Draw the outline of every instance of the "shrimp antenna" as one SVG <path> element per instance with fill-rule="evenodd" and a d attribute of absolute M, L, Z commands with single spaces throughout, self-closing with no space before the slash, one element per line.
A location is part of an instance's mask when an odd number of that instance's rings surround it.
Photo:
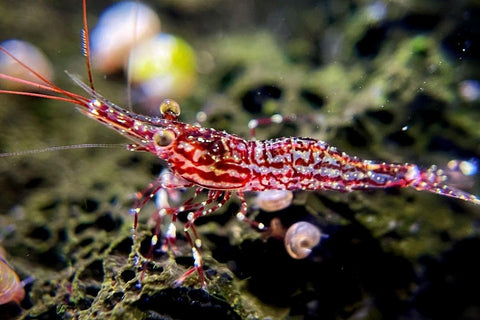
<path fill-rule="evenodd" d="M 76 149 L 97 148 L 111 148 L 109 149 L 118 148 L 125 148 L 125 145 L 121 144 L 76 144 L 78 145 L 60 146 L 56 146 L 48 147 L 41 149 L 37 149 L 21 151 L 4 153 L 0 153 L 0 158 L 15 156 L 21 156 L 30 154 L 34 154 L 53 151 L 68 150 Z"/>
<path fill-rule="evenodd" d="M 127 81 L 127 94 L 128 110 L 131 111 L 133 110 L 132 103 L 132 82 L 131 61 L 133 60 L 134 50 L 130 50 L 127 61 L 126 62 L 127 69 L 126 73 Z M 138 31 L 137 24 L 139 20 L 139 10 L 138 8 L 139 0 L 136 0 L 136 4 L 133 19 L 133 38 L 134 36 L 133 42 L 136 43 L 138 39 Z"/>
<path fill-rule="evenodd" d="M 85 57 L 86 64 L 90 87 L 93 91 L 95 91 L 93 83 L 93 78 L 91 68 L 90 47 L 89 35 L 87 18 L 86 1 L 87 0 L 83 0 L 83 27 L 81 35 L 82 35 L 82 48 L 83 54 Z"/>

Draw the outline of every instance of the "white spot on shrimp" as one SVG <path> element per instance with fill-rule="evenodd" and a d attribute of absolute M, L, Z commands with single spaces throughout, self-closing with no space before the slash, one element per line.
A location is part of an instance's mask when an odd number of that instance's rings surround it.
<path fill-rule="evenodd" d="M 420 175 L 420 171 L 418 167 L 416 165 L 412 165 L 408 170 L 405 175 L 405 178 L 408 180 L 416 180 L 418 179 Z"/>

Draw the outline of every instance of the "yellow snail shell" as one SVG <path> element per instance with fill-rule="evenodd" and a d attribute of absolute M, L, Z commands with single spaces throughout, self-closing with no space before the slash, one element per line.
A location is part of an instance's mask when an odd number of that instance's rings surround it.
<path fill-rule="evenodd" d="M 195 86 L 197 79 L 197 67 L 195 51 L 186 41 L 175 35 L 164 33 L 160 33 L 135 45 L 130 52 L 128 60 L 128 69 L 124 72 L 129 72 L 132 83 L 140 90 L 141 94 L 140 101 L 145 100 L 147 108 L 157 108 L 159 101 L 167 98 L 171 98 L 181 100 L 189 96 Z"/>

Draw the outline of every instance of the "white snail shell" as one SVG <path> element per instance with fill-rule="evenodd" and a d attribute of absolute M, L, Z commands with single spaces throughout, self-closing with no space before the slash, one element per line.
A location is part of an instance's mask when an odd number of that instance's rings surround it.
<path fill-rule="evenodd" d="M 256 199 L 256 203 L 259 208 L 267 212 L 279 211 L 287 207 L 292 203 L 293 197 L 293 193 L 288 190 L 270 190 L 266 191 L 259 192 Z"/>
<path fill-rule="evenodd" d="M 92 30 L 90 38 L 93 66 L 105 74 L 113 73 L 119 71 L 127 61 L 130 50 L 138 43 L 151 37 L 160 32 L 160 20 L 154 10 L 147 6 L 136 1 L 123 1 L 115 4 L 106 9 L 101 15 L 95 28 Z"/>
<path fill-rule="evenodd" d="M 310 223 L 303 221 L 294 224 L 289 227 L 286 233 L 284 242 L 287 251 L 292 258 L 297 259 L 303 259 L 307 257 L 311 252 L 314 247 L 319 243 L 322 236 L 320 229 L 316 226 Z"/>
<path fill-rule="evenodd" d="M 53 79 L 53 69 L 49 60 L 43 52 L 32 44 L 21 40 L 12 39 L 3 42 L 0 45 L 13 55 L 20 61 L 25 61 L 25 64 L 46 79 L 50 81 Z M 45 83 L 19 63 L 6 55 L 2 54 L 0 56 L 0 72 L 14 77 L 33 82 L 43 84 Z M 1 79 L 0 84 L 5 88 L 12 90 L 35 90 L 36 88 L 26 84 L 19 82 L 10 81 L 5 79 Z"/>

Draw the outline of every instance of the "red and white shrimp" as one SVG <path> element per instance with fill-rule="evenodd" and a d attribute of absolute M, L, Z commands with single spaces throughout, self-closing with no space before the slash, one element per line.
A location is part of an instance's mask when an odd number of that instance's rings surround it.
<path fill-rule="evenodd" d="M 480 201 L 478 197 L 448 185 L 444 173 L 435 166 L 425 170 L 414 164 L 393 164 L 360 159 L 342 152 L 322 141 L 310 138 L 290 137 L 259 141 L 245 139 L 233 134 L 178 121 L 180 106 L 172 100 L 166 100 L 160 105 L 161 117 L 139 115 L 119 107 L 106 99 L 93 89 L 93 85 L 87 85 L 74 76 L 69 76 L 87 93 L 87 97 L 61 89 L 9 53 L 6 49 L 0 47 L 0 51 L 34 74 L 44 84 L 39 84 L 0 73 L 0 78 L 24 84 L 59 95 L 3 90 L 0 93 L 42 97 L 76 104 L 81 113 L 122 134 L 134 143 L 127 146 L 130 151 L 148 151 L 166 162 L 172 174 L 169 179 L 160 178 L 152 182 L 147 189 L 138 194 L 136 202 L 131 210 L 135 217 L 134 227 L 136 228 L 138 213 L 145 203 L 161 189 L 195 187 L 195 196 L 179 207 L 166 207 L 159 209 L 158 216 L 170 215 L 174 221 L 180 212 L 189 212 L 184 231 L 191 245 L 195 265 L 180 278 L 179 283 L 196 270 L 203 285 L 204 283 L 200 251 L 201 243 L 194 226 L 195 219 L 220 209 L 234 194 L 241 200 L 241 206 L 237 215 L 238 219 L 246 219 L 247 205 L 243 193 L 270 190 L 302 190 L 313 191 L 332 190 L 344 192 L 376 188 L 409 187 L 463 200 L 478 205 Z M 195 197 L 203 190 L 209 190 L 205 201 L 196 201 Z M 86 33 L 86 49 L 88 62 L 88 33 Z M 156 234 L 151 242 L 156 243 Z M 91 80 L 90 67 L 88 69 Z"/>

